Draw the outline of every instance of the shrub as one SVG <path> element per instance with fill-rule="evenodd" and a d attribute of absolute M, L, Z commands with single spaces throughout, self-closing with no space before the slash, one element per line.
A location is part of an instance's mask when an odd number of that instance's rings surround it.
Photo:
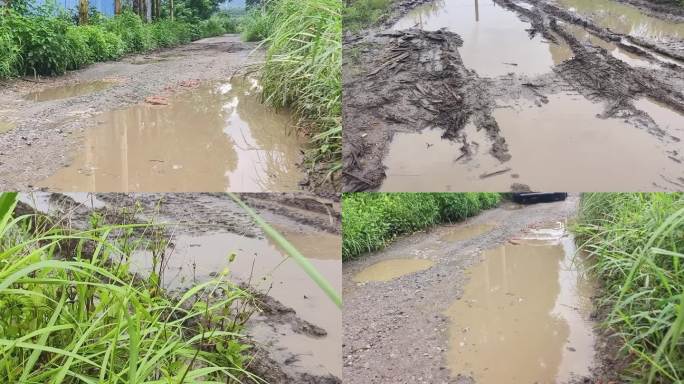
<path fill-rule="evenodd" d="M 257 7 L 250 9 L 245 17 L 241 20 L 242 39 L 247 42 L 260 41 L 266 39 L 270 33 L 271 22 L 265 9 Z"/>
<path fill-rule="evenodd" d="M 500 201 L 500 195 L 495 193 L 348 193 L 343 195 L 343 212 L 342 216 L 343 236 L 343 259 L 348 260 L 357 257 L 363 253 L 381 249 L 400 235 L 420 230 L 439 223 L 460 221 L 477 214 L 482 210 L 497 206 Z"/>
<path fill-rule="evenodd" d="M 155 48 L 151 27 L 146 28 L 141 19 L 138 15 L 130 11 L 125 11 L 102 24 L 107 31 L 115 33 L 120 37 L 124 44 L 126 52 L 143 52 Z"/>
<path fill-rule="evenodd" d="M 91 46 L 83 27 L 70 26 L 66 33 L 66 38 L 68 54 L 67 69 L 79 69 L 94 62 L 94 57 Z"/>
<path fill-rule="evenodd" d="M 350 30 L 356 30 L 370 25 L 376 22 L 385 15 L 391 3 L 390 0 L 355 0 L 353 4 L 345 8 L 344 19 L 345 27 Z"/>
<path fill-rule="evenodd" d="M 69 59 L 68 45 L 66 39 L 66 32 L 69 24 L 64 20 L 56 18 L 41 17 L 24 17 L 12 13 L 3 16 L 3 25 L 8 26 L 16 45 L 20 47 L 21 57 L 17 73 L 24 74 L 57 75 L 65 73 Z"/>
<path fill-rule="evenodd" d="M 20 48 L 13 38 L 9 28 L 3 28 L 0 24 L 0 78 L 6 78 L 18 74 L 18 69 L 21 59 L 20 52 Z"/>
<path fill-rule="evenodd" d="M 201 21 L 199 25 L 200 25 L 200 29 L 202 37 L 209 37 L 222 35 L 226 33 L 225 29 L 222 22 L 218 19 L 213 17 L 209 19 Z"/>

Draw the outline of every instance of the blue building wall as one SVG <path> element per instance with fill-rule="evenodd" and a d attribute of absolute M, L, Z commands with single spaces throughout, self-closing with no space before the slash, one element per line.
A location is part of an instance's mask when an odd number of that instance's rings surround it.
<path fill-rule="evenodd" d="M 89 4 L 94 7 L 100 12 L 108 16 L 114 16 L 114 0 L 89 0 Z M 79 0 L 54 0 L 58 5 L 67 9 L 76 9 L 78 6 Z M 46 0 L 35 0 L 35 5 L 39 6 L 45 3 Z"/>

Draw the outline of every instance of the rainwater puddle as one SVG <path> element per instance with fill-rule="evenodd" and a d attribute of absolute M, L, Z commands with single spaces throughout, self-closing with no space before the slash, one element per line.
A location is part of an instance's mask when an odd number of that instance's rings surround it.
<path fill-rule="evenodd" d="M 471 224 L 473 225 L 462 226 L 458 226 L 448 230 L 447 234 L 443 235 L 439 240 L 450 242 L 462 241 L 474 238 L 489 232 L 496 227 L 492 224 Z"/>
<path fill-rule="evenodd" d="M 195 281 L 202 282 L 224 272 L 231 281 L 249 282 L 261 292 L 265 292 L 286 306 L 294 309 L 299 317 L 326 330 L 328 334 L 322 338 L 314 338 L 292 332 L 291 328 L 274 330 L 269 326 L 255 322 L 255 328 L 249 330 L 259 343 L 274 343 L 278 353 L 292 353 L 298 356 L 297 367 L 305 367 L 310 374 L 332 374 L 341 377 L 341 312 L 298 265 L 268 240 L 241 236 L 233 233 L 214 233 L 199 235 L 178 234 L 172 241 L 172 245 L 167 253 L 168 262 L 164 277 L 164 285 L 169 288 L 189 287 Z M 327 234 L 317 237 L 317 247 L 300 250 L 337 291 L 341 292 L 341 237 Z M 131 269 L 144 274 L 149 273 L 153 262 L 149 251 L 140 251 L 133 256 Z M 290 232 L 283 235 L 295 243 L 299 241 L 295 232 Z M 234 262 L 229 262 L 230 254 L 235 254 Z"/>
<path fill-rule="evenodd" d="M 3 133 L 7 132 L 15 128 L 15 124 L 10 122 L 4 121 L 0 121 L 0 134 Z"/>
<path fill-rule="evenodd" d="M 598 191 L 622 191 L 651 190 L 654 183 L 662 183 L 661 177 L 676 179 L 684 170 L 683 166 L 667 157 L 666 144 L 647 132 L 617 119 L 601 119 L 595 116 L 603 112 L 603 105 L 593 103 L 578 95 L 555 94 L 549 96 L 549 103 L 540 108 L 529 102 L 521 101 L 519 105 L 496 109 L 494 114 L 512 157 L 510 161 L 502 163 L 488 153 L 492 145 L 482 132 L 478 132 L 471 123 L 464 129 L 468 140 L 474 142 L 475 154 L 472 159 L 460 158 L 462 144 L 441 139 L 441 130 L 427 129 L 420 133 L 395 133 L 385 160 L 387 178 L 381 187 L 382 191 L 457 191 L 509 190 L 513 184 L 524 184 L 535 190 Z M 485 177 L 499 171 L 503 172 L 493 176 Z"/>
<path fill-rule="evenodd" d="M 659 102 L 646 98 L 641 98 L 634 102 L 636 108 L 647 113 L 656 123 L 660 128 L 672 135 L 684 140 L 684 115 Z"/>
<path fill-rule="evenodd" d="M 392 260 L 385 260 L 372 265 L 364 269 L 354 276 L 353 280 L 360 283 L 364 283 L 373 281 L 378 282 L 386 282 L 405 275 L 429 269 L 434 264 L 431 260 L 415 259 L 396 259 Z"/>
<path fill-rule="evenodd" d="M 217 192 L 222 191 L 296 191 L 302 176 L 297 164 L 303 144 L 297 135 L 289 115 L 275 112 L 260 103 L 255 93 L 257 85 L 239 79 L 229 83 L 201 85 L 197 88 L 169 97 L 167 106 L 137 105 L 121 110 L 107 112 L 98 117 L 99 125 L 86 130 L 83 150 L 72 164 L 41 182 L 41 186 L 56 190 L 69 191 L 95 190 L 116 192 L 121 191 Z"/>
<path fill-rule="evenodd" d="M 396 23 L 393 29 L 404 29 L 416 27 L 426 30 L 437 30 L 445 28 L 460 35 L 464 41 L 463 46 L 458 49 L 466 67 L 476 70 L 480 76 L 494 77 L 510 73 L 541 74 L 549 71 L 554 64 L 549 48 L 550 43 L 544 42 L 541 36 L 530 37 L 525 30 L 531 28 L 530 24 L 519 19 L 516 13 L 497 5 L 491 0 L 438 0 L 415 8 Z"/>
<path fill-rule="evenodd" d="M 48 214 L 58 212 L 63 209 L 63 204 L 61 204 L 55 199 L 60 199 L 64 197 L 71 200 L 75 203 L 80 204 L 87 208 L 94 209 L 104 208 L 106 204 L 97 198 L 94 193 L 80 192 L 72 192 L 56 195 L 52 195 L 48 193 L 19 193 L 19 201 L 29 205 L 39 212 Z"/>
<path fill-rule="evenodd" d="M 572 238 L 565 235 L 563 223 L 552 223 L 532 230 L 513 244 L 509 244 L 485 252 L 483 262 L 471 268 L 469 281 L 462 296 L 446 312 L 451 321 L 447 360 L 452 376 L 460 375 L 471 376 L 478 384 L 503 383 L 551 383 L 566 382 L 575 375 L 588 375 L 594 359 L 594 336 L 590 320 L 592 286 L 582 275 L 573 259 L 576 249 Z"/>
<path fill-rule="evenodd" d="M 657 40 L 664 39 L 679 39 L 684 38 L 684 23 L 678 23 L 653 17 L 644 13 L 636 7 L 611 0 L 555 0 L 562 6 L 573 11 L 590 18 L 599 25 L 618 33 L 642 37 L 649 37 Z"/>
<path fill-rule="evenodd" d="M 31 100 L 37 102 L 56 100 L 69 98 L 97 92 L 111 87 L 116 84 L 111 81 L 95 81 L 79 83 L 61 86 L 47 88 L 43 90 L 30 93 L 24 97 L 27 100 Z"/>

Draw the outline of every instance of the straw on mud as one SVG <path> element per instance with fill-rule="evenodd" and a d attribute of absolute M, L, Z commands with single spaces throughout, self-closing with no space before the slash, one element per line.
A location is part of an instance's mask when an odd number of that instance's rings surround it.
<path fill-rule="evenodd" d="M 309 276 L 326 294 L 340 309 L 342 305 L 341 298 L 331 285 L 318 271 L 309 261 L 306 257 L 299 252 L 296 248 L 277 231 L 267 223 L 253 210 L 243 202 L 234 193 L 228 192 L 228 195 L 240 206 L 245 210 L 264 231 L 271 238 L 291 257 L 296 261 Z"/>

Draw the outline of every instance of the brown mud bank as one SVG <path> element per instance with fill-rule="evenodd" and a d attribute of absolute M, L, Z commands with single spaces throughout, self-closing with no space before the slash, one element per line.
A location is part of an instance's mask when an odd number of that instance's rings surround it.
<path fill-rule="evenodd" d="M 160 280 L 169 294 L 178 294 L 197 284 L 221 275 L 251 291 L 257 299 L 256 311 L 247 324 L 247 340 L 254 358 L 247 368 L 270 383 L 341 383 L 341 312 L 296 264 L 254 224 L 249 216 L 225 194 L 131 194 L 36 193 L 21 195 L 22 205 L 17 213 L 31 213 L 35 210 L 49 215 L 63 227 L 87 228 L 95 217 L 100 223 L 156 223 L 161 230 L 146 228 L 138 230 L 139 237 L 154 244 L 160 244 L 164 254 L 159 260 L 164 269 Z M 337 203 L 303 193 L 291 194 L 244 194 L 239 196 L 299 249 L 336 289 L 341 290 L 341 241 L 339 233 L 339 211 Z M 140 245 L 131 257 L 131 270 L 144 277 L 153 269 L 153 249 Z"/>
<path fill-rule="evenodd" d="M 603 341 L 594 330 L 592 300 L 594 286 L 584 275 L 580 258 L 575 257 L 576 249 L 574 239 L 567 230 L 567 223 L 576 215 L 578 196 L 571 195 L 567 201 L 522 207 L 509 203 L 457 225 L 442 226 L 404 237 L 384 250 L 343 264 L 343 293 L 345 298 L 343 355 L 345 382 L 354 383 L 513 383 L 550 382 L 561 383 L 592 382 L 604 377 Z M 396 266 L 391 277 L 371 278 L 376 265 L 392 263 Z"/>
<path fill-rule="evenodd" d="M 684 148 L 681 140 L 684 134 L 684 63 L 680 56 L 684 42 L 678 34 L 678 22 L 635 13 L 631 17 L 650 17 L 642 29 L 612 26 L 585 15 L 603 14 L 594 9 L 583 14 L 579 9 L 582 1 L 501 0 L 437 2 L 399 3 L 389 22 L 362 35 L 346 35 L 344 68 L 345 102 L 344 190 L 418 191 L 423 190 L 522 190 L 530 189 L 621 190 L 679 189 L 684 183 Z M 612 1 L 602 3 L 633 7 Z M 624 169 L 639 170 L 625 175 Z M 572 7 L 562 3 L 579 3 Z"/>
<path fill-rule="evenodd" d="M 254 43 L 243 43 L 236 34 L 196 41 L 181 47 L 128 57 L 116 62 L 99 63 L 57 78 L 11 80 L 0 87 L 0 120 L 6 128 L 0 135 L 0 187 L 6 190 L 95 191 L 120 192 L 173 191 L 183 192 L 260 191 L 297 191 L 303 188 L 318 189 L 324 194 L 330 188 L 316 175 L 307 175 L 303 159 L 307 139 L 296 126 L 288 111 L 277 111 L 261 103 L 259 84 L 248 74 L 264 56 Z"/>

